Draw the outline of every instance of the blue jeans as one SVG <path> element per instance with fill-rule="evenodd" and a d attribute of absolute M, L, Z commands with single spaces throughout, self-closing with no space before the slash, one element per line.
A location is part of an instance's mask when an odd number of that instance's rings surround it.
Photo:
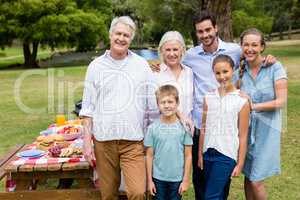
<path fill-rule="evenodd" d="M 204 170 L 201 170 L 198 166 L 199 139 L 200 131 L 199 129 L 195 128 L 194 136 L 193 137 L 192 156 L 193 174 L 192 172 L 193 181 L 195 196 L 195 200 L 204 200 L 205 187 L 204 182 L 205 184 Z M 231 180 L 230 178 L 226 184 L 223 199 L 226 200 L 229 194 L 229 191 Z"/>
<path fill-rule="evenodd" d="M 230 179 L 231 174 L 233 170 L 236 165 L 236 161 L 229 157 L 224 155 L 216 150 L 212 148 L 209 148 L 204 154 L 203 158 L 204 162 L 204 166 L 205 186 L 205 200 L 224 200 L 224 194 L 226 191 L 226 185 Z"/>
<path fill-rule="evenodd" d="M 153 196 L 153 200 L 181 200 L 181 195 L 178 193 L 181 182 L 174 182 L 164 181 L 153 178 L 153 181 L 155 185 L 156 189 L 156 193 L 154 197 Z"/>

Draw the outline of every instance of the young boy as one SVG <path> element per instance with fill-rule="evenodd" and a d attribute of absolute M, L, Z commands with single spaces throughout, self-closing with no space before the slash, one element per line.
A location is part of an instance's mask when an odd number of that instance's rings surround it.
<path fill-rule="evenodd" d="M 173 85 L 163 85 L 155 93 L 160 114 L 160 118 L 153 122 L 149 127 L 144 140 L 144 144 L 146 148 L 146 161 L 148 185 L 149 190 L 152 196 L 153 195 L 155 200 L 177 200 L 181 199 L 181 195 L 188 189 L 192 160 L 192 138 L 191 133 L 188 133 L 180 122 L 176 114 L 179 103 L 178 91 Z"/>

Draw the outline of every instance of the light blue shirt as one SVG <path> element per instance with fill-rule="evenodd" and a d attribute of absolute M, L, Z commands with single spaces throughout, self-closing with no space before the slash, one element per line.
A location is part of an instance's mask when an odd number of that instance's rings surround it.
<path fill-rule="evenodd" d="M 281 114 L 281 109 L 276 109 L 271 111 L 263 111 L 259 112 L 253 111 L 251 113 L 251 123 L 249 127 L 249 132 L 248 147 L 243 172 L 248 179 L 252 181 L 260 181 L 275 174 L 279 174 L 281 170 L 280 165 L 280 144 L 282 123 Z M 287 79 L 287 75 L 282 65 L 278 62 L 268 67 L 260 67 L 259 72 L 254 80 L 251 75 L 251 71 L 246 62 L 246 68 L 242 78 L 241 90 L 250 96 L 253 103 L 261 103 L 271 101 L 276 98 L 275 89 L 276 81 L 280 79 Z M 236 82 L 239 78 L 239 70 L 236 70 L 233 81 Z"/>
<path fill-rule="evenodd" d="M 185 145 L 192 145 L 193 143 L 192 137 L 190 133 L 186 132 L 182 124 L 178 120 L 176 123 L 168 124 L 162 123 L 159 118 L 149 126 L 148 131 L 145 137 L 144 142 L 145 147 L 152 147 L 154 154 L 152 176 L 157 179 L 164 181 L 177 182 L 182 181 L 184 173 L 184 149 Z"/>
<path fill-rule="evenodd" d="M 276 62 L 276 63 L 268 67 L 261 67 L 256 78 L 254 80 L 251 75 L 251 70 L 246 62 L 246 67 L 242 79 L 241 90 L 250 96 L 253 103 L 260 103 L 274 100 L 276 98 L 275 93 L 275 82 L 280 79 L 287 79 L 287 75 L 283 67 L 280 62 Z M 253 144 L 255 141 L 255 135 L 260 134 L 264 134 L 265 132 L 276 131 L 281 132 L 281 119 L 280 108 L 273 111 L 255 112 L 251 113 L 250 138 L 249 142 Z M 234 74 L 233 81 L 235 84 L 239 79 L 239 70 L 236 70 Z"/>
<path fill-rule="evenodd" d="M 188 50 L 184 58 L 183 63 L 187 66 L 191 68 L 193 72 L 194 82 L 193 109 L 192 114 L 193 120 L 196 128 L 201 129 L 202 118 L 203 100 L 204 96 L 207 92 L 215 89 L 219 86 L 217 82 L 213 72 L 212 65 L 213 60 L 217 55 L 222 54 L 229 55 L 233 60 L 237 68 L 239 64 L 241 52 L 241 49 L 239 45 L 234 43 L 228 43 L 223 41 L 219 38 L 219 44 L 217 50 L 213 53 L 209 53 L 204 51 L 202 45 L 197 46 Z"/>

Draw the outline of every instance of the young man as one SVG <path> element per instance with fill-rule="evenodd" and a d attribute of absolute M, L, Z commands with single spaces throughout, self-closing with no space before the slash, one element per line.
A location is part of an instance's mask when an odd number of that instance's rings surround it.
<path fill-rule="evenodd" d="M 194 76 L 194 97 L 193 102 L 194 102 L 192 114 L 195 130 L 193 138 L 193 147 L 192 151 L 193 165 L 193 181 L 195 193 L 195 200 L 204 200 L 204 175 L 202 170 L 198 166 L 199 142 L 199 138 L 202 119 L 203 101 L 204 95 L 209 91 L 216 89 L 218 85 L 213 72 L 212 63 L 215 57 L 220 54 L 224 54 L 229 56 L 233 59 L 236 68 L 239 64 L 241 53 L 241 49 L 238 44 L 225 42 L 218 37 L 218 29 L 214 15 L 204 11 L 194 17 L 194 24 L 197 38 L 200 44 L 188 50 L 183 60 L 183 63 L 192 69 Z M 226 199 L 228 195 L 228 189 L 224 197 Z M 229 182 L 227 186 L 229 188 Z"/>
<path fill-rule="evenodd" d="M 144 197 L 146 179 L 143 140 L 144 136 L 143 129 L 143 125 L 146 106 L 147 86 L 145 85 L 152 73 L 146 60 L 132 52 L 128 49 L 133 38 L 134 38 L 135 26 L 134 22 L 128 16 L 113 18 L 109 32 L 110 44 L 110 48 L 101 56 L 91 62 L 87 70 L 83 97 L 82 108 L 79 115 L 83 117 L 84 133 L 84 154 L 86 159 L 91 163 L 95 151 L 96 165 L 101 187 L 101 200 L 118 200 L 118 190 L 121 178 L 120 171 L 122 170 L 125 182 L 126 193 L 129 200 L 142 200 Z M 92 144 L 92 133 L 94 138 L 94 151 Z"/>
<path fill-rule="evenodd" d="M 242 51 L 240 46 L 235 43 L 223 42 L 218 36 L 218 27 L 214 15 L 203 10 L 200 14 L 195 15 L 194 20 L 194 24 L 197 38 L 199 41 L 200 45 L 194 47 L 188 50 L 183 60 L 183 63 L 192 69 L 194 77 L 194 97 L 193 102 L 194 104 L 192 114 L 195 130 L 193 140 L 193 147 L 192 151 L 193 155 L 193 181 L 195 193 L 195 199 L 200 200 L 204 199 L 203 171 L 197 166 L 199 151 L 199 137 L 202 119 L 203 101 L 204 95 L 209 91 L 216 89 L 219 85 L 215 78 L 212 67 L 212 63 L 215 57 L 221 54 L 227 55 L 231 57 L 235 65 L 235 69 L 239 68 L 240 59 Z M 267 64 L 273 64 L 276 60 L 273 56 L 269 55 L 265 59 Z M 229 191 L 230 181 L 228 182 L 224 195 L 224 199 L 227 199 Z"/>

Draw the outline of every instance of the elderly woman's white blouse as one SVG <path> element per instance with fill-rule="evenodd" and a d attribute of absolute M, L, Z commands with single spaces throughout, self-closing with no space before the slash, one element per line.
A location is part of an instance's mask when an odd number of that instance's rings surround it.
<path fill-rule="evenodd" d="M 160 72 L 154 72 L 154 76 L 155 90 L 164 85 L 172 85 L 176 87 L 179 93 L 179 106 L 178 110 L 186 116 L 191 116 L 191 112 L 193 107 L 193 74 L 191 69 L 186 66 L 182 64 L 181 63 L 182 69 L 182 70 L 178 78 L 176 79 L 175 75 L 173 74 L 171 70 L 166 64 L 162 63 L 160 66 Z M 152 110 L 152 114 L 150 118 L 154 118 L 158 117 L 158 110 L 155 99 L 153 99 L 153 100 L 150 104 L 150 110 Z"/>

